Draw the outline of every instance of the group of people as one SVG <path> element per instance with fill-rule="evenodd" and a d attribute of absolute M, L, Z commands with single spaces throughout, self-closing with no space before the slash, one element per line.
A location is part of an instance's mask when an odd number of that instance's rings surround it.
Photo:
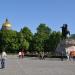
<path fill-rule="evenodd" d="M 7 54 L 4 50 L 1 54 L 1 60 L 0 58 L 1 64 L 1 69 L 5 68 L 5 64 L 7 56 Z M 25 53 L 23 52 L 25 51 L 21 51 L 18 53 L 19 57 L 20 58 L 24 58 Z"/>

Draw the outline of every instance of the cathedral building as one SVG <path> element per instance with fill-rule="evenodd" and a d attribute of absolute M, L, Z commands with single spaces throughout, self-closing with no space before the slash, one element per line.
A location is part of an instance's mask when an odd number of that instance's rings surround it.
<path fill-rule="evenodd" d="M 1 30 L 11 30 L 11 25 L 8 20 L 9 19 L 6 19 L 2 26 Z"/>

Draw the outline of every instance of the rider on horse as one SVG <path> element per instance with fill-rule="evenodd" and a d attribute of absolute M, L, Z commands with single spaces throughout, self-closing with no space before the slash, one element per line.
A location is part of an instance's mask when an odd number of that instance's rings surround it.
<path fill-rule="evenodd" d="M 62 39 L 66 39 L 67 38 L 67 34 L 71 35 L 70 34 L 70 30 L 69 32 L 67 27 L 69 26 L 67 24 L 63 24 L 62 28 L 61 26 L 62 30 Z"/>

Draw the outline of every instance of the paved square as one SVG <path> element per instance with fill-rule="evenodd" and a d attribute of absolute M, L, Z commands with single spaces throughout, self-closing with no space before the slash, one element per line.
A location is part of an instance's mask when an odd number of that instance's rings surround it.
<path fill-rule="evenodd" d="M 40 60 L 36 58 L 27 57 L 23 59 L 19 59 L 16 55 L 11 56 L 13 55 L 9 55 L 6 60 L 6 68 L 4 69 L 0 69 L 0 75 L 75 75 L 75 61 L 67 61 L 53 60 L 48 59 L 44 60 Z"/>

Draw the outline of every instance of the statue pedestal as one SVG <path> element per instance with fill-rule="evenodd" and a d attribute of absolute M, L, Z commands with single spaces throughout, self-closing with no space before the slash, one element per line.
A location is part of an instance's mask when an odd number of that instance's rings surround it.
<path fill-rule="evenodd" d="M 62 56 L 66 56 L 66 48 L 68 48 L 72 46 L 75 46 L 75 40 L 73 39 L 64 39 L 66 40 L 61 40 L 56 49 L 56 55 L 59 56 L 62 54 L 64 55 Z"/>

